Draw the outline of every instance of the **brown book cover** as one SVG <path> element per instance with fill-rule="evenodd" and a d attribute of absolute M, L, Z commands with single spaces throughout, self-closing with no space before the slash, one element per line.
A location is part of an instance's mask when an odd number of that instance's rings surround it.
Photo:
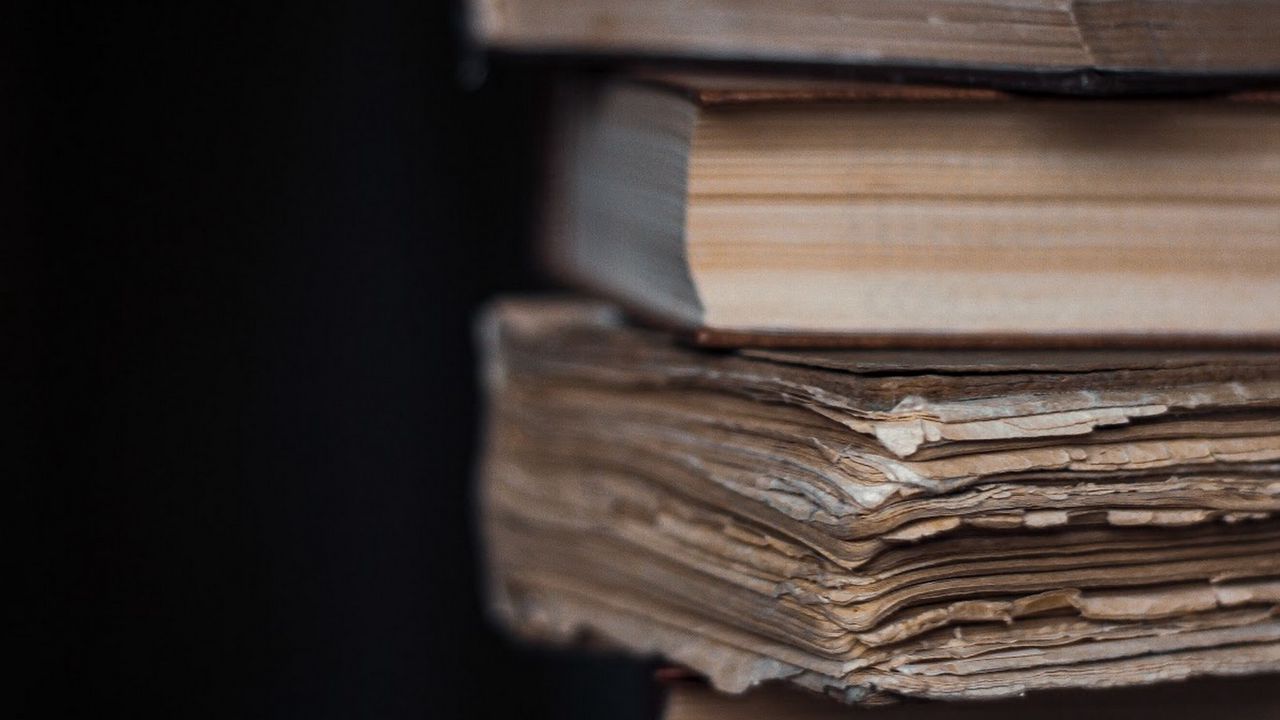
<path fill-rule="evenodd" d="M 878 720 L 1076 720 L 1084 716 L 1093 720 L 1218 720 L 1226 711 L 1235 720 L 1272 720 L 1280 715 L 1280 690 L 1274 677 L 1231 679 L 1202 679 L 1171 686 L 1043 693 L 1032 698 L 958 703 L 907 703 L 858 712 L 822 696 L 778 685 L 767 685 L 737 696 L 717 692 L 695 677 L 670 673 L 658 679 L 668 692 L 663 720 L 848 720 L 865 717 Z"/>
<path fill-rule="evenodd" d="M 475 44 L 491 52 L 541 56 L 743 65 L 781 70 L 853 70 L 870 77 L 997 84 L 1051 91 L 1102 93 L 1143 91 L 1198 92 L 1210 88 L 1270 81 L 1280 70 L 1280 15 L 1268 0 L 1226 0 L 1219 2 L 1183 2 L 1179 0 L 1016 0 L 993 3 L 946 0 L 903 2 L 896 0 L 797 0 L 782 6 L 762 0 L 695 0 L 679 3 L 636 3 L 625 0 L 472 0 L 467 4 L 469 30 Z"/>

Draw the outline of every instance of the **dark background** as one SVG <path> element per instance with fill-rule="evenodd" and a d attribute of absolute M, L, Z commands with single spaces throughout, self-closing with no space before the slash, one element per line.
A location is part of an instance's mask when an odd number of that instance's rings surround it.
<path fill-rule="evenodd" d="M 21 606 L 8 613 L 22 668 L 9 717 L 96 715 L 114 708 L 175 717 L 651 717 L 657 702 L 646 665 L 628 660 L 514 646 L 484 620 L 471 504 L 471 465 L 479 419 L 470 326 L 477 304 L 499 292 L 542 288 L 530 251 L 547 69 L 503 60 L 480 64 L 460 45 L 458 7 L 430 1 L 34 3 L 8 24 L 3 60 L 4 314 L 13 324 L 5 404 L 15 420 L 4 455 L 22 462 L 5 506 L 14 521 L 37 519 L 12 542 L 21 574 L 8 573 Z"/>

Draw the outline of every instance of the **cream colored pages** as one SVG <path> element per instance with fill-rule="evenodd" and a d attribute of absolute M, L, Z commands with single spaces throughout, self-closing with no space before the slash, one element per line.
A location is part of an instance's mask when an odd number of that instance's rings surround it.
<path fill-rule="evenodd" d="M 703 324 L 722 330 L 836 333 L 975 335 L 1276 335 L 1280 328 L 1280 201 L 1280 117 L 1271 106 L 1148 102 L 1095 103 L 1011 100 L 1006 102 L 879 102 L 710 107 L 699 116 L 690 157 L 686 238 L 691 274 L 705 310 Z"/>
<path fill-rule="evenodd" d="M 729 345 L 821 342 L 830 345 L 1172 345 L 1187 338 L 1199 343 L 1275 345 L 1280 335 L 1280 176 L 1280 116 L 1274 103 L 1227 99 L 1085 101 L 833 82 L 750 82 L 750 78 L 656 76 L 568 93 L 572 99 L 552 186 L 547 241 L 555 264 L 570 281 L 613 297 L 638 313 L 698 333 L 704 343 Z"/>

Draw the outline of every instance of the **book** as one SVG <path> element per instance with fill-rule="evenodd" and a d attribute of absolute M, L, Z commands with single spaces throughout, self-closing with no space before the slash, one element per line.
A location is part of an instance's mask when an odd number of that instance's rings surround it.
<path fill-rule="evenodd" d="M 655 75 L 566 92 L 549 183 L 545 233 L 550 264 L 565 279 L 604 292 L 645 317 L 684 329 L 707 344 L 1016 345 L 1275 343 L 1280 333 L 1280 165 L 1280 108 L 1266 92 L 1221 99 L 1073 100 L 1018 96 L 991 91 L 706 75 Z"/>
<path fill-rule="evenodd" d="M 515 633 L 560 641 L 586 636 L 688 667 L 722 690 L 737 692 L 776 679 L 846 701 L 871 704 L 906 699 L 993 699 L 1049 690 L 1130 686 L 1190 678 L 1280 672 L 1280 356 L 1272 352 L 778 350 L 707 351 L 680 344 L 671 335 L 625 324 L 615 308 L 595 302 L 501 301 L 482 322 L 488 409 L 481 477 L 482 521 L 493 610 Z"/>
<path fill-rule="evenodd" d="M 751 62 L 963 68 L 1046 73 L 1077 70 L 1199 76 L 1217 73 L 1262 74 L 1280 71 L 1280 13 L 1270 0 L 1006 0 L 999 2 L 955 0 L 793 0 L 784 7 L 762 0 L 689 0 L 678 3 L 637 3 L 624 0 L 474 0 L 469 4 L 471 33 L 479 45 L 496 51 Z"/>
<path fill-rule="evenodd" d="M 774 684 L 737 696 L 720 693 L 693 679 L 668 684 L 664 720 L 843 720 L 865 716 L 880 720 L 1022 720 L 1030 716 L 1042 720 L 1076 720 L 1082 716 L 1097 720 L 1216 720 L 1226 711 L 1239 720 L 1270 720 L 1280 715 L 1280 695 L 1276 693 L 1274 677 L 1196 680 L 1153 688 L 1127 688 L 1081 692 L 1050 692 L 1033 698 L 959 703 L 903 703 L 893 707 L 876 708 L 871 715 L 851 713 L 849 708 L 824 697 Z"/>

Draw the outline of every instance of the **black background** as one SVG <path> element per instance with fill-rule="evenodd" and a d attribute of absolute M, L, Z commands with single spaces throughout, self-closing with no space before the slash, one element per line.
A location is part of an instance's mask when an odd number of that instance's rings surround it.
<path fill-rule="evenodd" d="M 113 708 L 176 717 L 651 717 L 656 704 L 646 665 L 622 659 L 542 651 L 513 645 L 484 620 L 471 506 L 471 464 L 478 418 L 470 324 L 477 305 L 497 292 L 541 288 L 529 247 L 539 165 L 545 68 L 491 61 L 484 74 L 460 45 L 458 7 L 429 0 L 367 2 L 35 3 L 13 24 L 3 52 L 4 311 L 12 326 L 6 405 L 16 419 L 4 452 L 27 472 L 10 476 L 9 528 L 36 517 L 12 542 L 23 574 L 9 574 L 21 605 L 9 613 L 10 637 L 24 641 L 11 717 L 99 714 Z"/>

